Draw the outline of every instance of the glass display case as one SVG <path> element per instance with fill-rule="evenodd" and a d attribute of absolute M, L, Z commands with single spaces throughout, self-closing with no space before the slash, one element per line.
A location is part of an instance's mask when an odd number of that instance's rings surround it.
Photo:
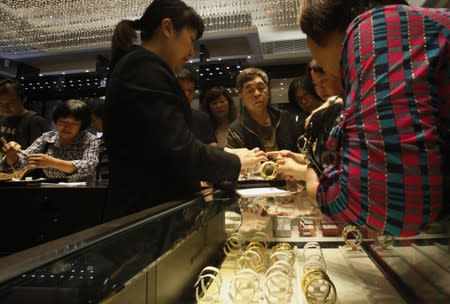
<path fill-rule="evenodd" d="M 450 299 L 450 271 L 448 222 L 443 221 L 434 233 L 424 233 L 412 238 L 400 239 L 374 236 L 365 231 L 354 232 L 315 211 L 301 193 L 281 196 L 240 197 L 235 193 L 214 191 L 188 201 L 170 202 L 0 259 L 0 303 L 185 303 L 433 303 L 448 303 Z"/>

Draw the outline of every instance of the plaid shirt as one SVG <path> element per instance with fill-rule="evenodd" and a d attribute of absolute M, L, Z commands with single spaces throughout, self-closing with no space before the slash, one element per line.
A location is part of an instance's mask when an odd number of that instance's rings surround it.
<path fill-rule="evenodd" d="M 348 28 L 344 42 L 341 68 L 346 97 L 345 106 L 341 122 L 331 133 L 333 143 L 339 143 L 337 149 L 340 161 L 323 173 L 318 190 L 318 200 L 323 212 L 345 222 L 367 227 L 385 233 L 398 236 L 409 236 L 419 232 L 436 219 L 443 206 L 444 196 L 444 175 L 448 174 L 448 164 L 444 147 L 448 142 L 449 135 L 450 85 L 450 14 L 447 10 L 392 5 L 374 9 L 358 16 Z"/>
<path fill-rule="evenodd" d="M 57 131 L 50 131 L 45 133 L 34 141 L 31 146 L 26 149 L 26 152 L 30 154 L 43 153 L 59 159 L 72 161 L 73 165 L 77 168 L 74 173 L 70 174 L 65 173 L 57 169 L 51 168 L 42 169 L 48 178 L 68 178 L 68 182 L 81 181 L 91 181 L 95 180 L 96 167 L 98 162 L 99 146 L 99 142 L 94 135 L 86 131 L 81 131 L 79 135 L 75 138 L 72 144 L 67 148 L 62 148 Z M 20 166 L 25 166 L 27 161 L 23 154 L 19 154 L 19 160 L 18 162 Z"/>

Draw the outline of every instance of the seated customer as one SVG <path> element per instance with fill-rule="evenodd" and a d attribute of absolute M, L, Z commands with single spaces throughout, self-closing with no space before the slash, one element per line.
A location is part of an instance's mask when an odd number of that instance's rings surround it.
<path fill-rule="evenodd" d="M 243 114 L 235 121 L 230 126 L 227 136 L 227 147 L 232 148 L 245 148 L 249 149 L 258 148 L 266 152 L 280 150 L 284 149 L 292 151 L 298 151 L 297 146 L 297 134 L 295 125 L 288 112 L 278 110 L 269 105 L 269 89 L 268 76 L 263 70 L 256 68 L 248 68 L 240 72 L 237 78 L 236 83 L 244 109 Z"/>
<path fill-rule="evenodd" d="M 191 130 L 196 136 L 199 140 L 206 144 L 217 145 L 217 141 L 212 123 L 207 113 L 195 109 L 191 109 L 192 113 Z M 194 96 L 196 80 L 192 71 L 186 67 L 183 67 L 176 75 L 179 83 L 184 92 L 190 107 Z"/>
<path fill-rule="evenodd" d="M 53 117 L 56 126 L 56 130 L 47 132 L 35 140 L 30 147 L 26 148 L 25 153 L 20 153 L 20 145 L 15 142 L 10 142 L 4 145 L 3 149 L 6 154 L 6 162 L 17 167 L 25 167 L 29 170 L 42 168 L 47 178 L 66 178 L 70 181 L 92 181 L 95 177 L 95 169 L 98 162 L 98 142 L 95 136 L 85 130 L 90 125 L 90 114 L 87 105 L 83 102 L 79 100 L 68 100 L 59 104 L 55 109 Z"/>
<path fill-rule="evenodd" d="M 204 105 L 206 110 L 209 114 L 214 126 L 215 134 L 218 141 L 218 147 L 226 147 L 226 138 L 229 126 L 238 116 L 237 110 L 234 103 L 233 99 L 229 92 L 223 87 L 213 87 L 205 93 L 204 101 Z"/>
<path fill-rule="evenodd" d="M 48 131 L 49 127 L 45 119 L 34 112 L 24 108 L 24 104 L 27 99 L 23 88 L 19 81 L 12 79 L 7 79 L 0 82 L 0 136 L 3 136 L 7 142 L 14 141 L 20 144 L 22 148 L 26 148 L 37 138 L 44 132 Z"/>

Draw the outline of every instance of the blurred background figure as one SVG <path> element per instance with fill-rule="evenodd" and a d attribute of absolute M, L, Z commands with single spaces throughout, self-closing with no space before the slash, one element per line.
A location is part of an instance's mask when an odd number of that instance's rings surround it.
<path fill-rule="evenodd" d="M 230 124 L 238 117 L 238 113 L 233 99 L 228 90 L 223 87 L 214 87 L 206 91 L 203 104 L 212 121 L 215 133 L 218 143 L 218 147 L 226 147 L 226 138 L 228 129 Z"/>
<path fill-rule="evenodd" d="M 191 129 L 194 134 L 204 143 L 213 145 L 217 145 L 217 141 L 212 123 L 209 117 L 205 112 L 195 109 L 191 107 L 192 111 L 192 125 Z M 183 67 L 180 71 L 176 73 L 177 78 L 185 94 L 190 106 L 192 106 L 192 102 L 195 94 L 196 78 L 193 72 L 187 67 Z"/>
<path fill-rule="evenodd" d="M 322 101 L 315 91 L 314 86 L 311 81 L 311 77 L 300 77 L 293 80 L 290 84 L 288 92 L 289 106 L 287 109 L 291 115 L 296 124 L 300 135 L 304 134 L 305 128 L 305 120 L 308 115 L 322 104 Z"/>
<path fill-rule="evenodd" d="M 89 106 L 91 114 L 91 123 L 90 127 L 96 131 L 97 140 L 99 141 L 99 157 L 98 164 L 96 168 L 96 180 L 100 182 L 103 181 L 107 181 L 109 178 L 108 160 L 108 156 L 105 145 L 103 137 L 103 127 L 104 105 L 104 100 L 98 100 L 94 102 L 91 102 Z"/>
<path fill-rule="evenodd" d="M 1 81 L 0 82 L 0 136 L 3 136 L 7 142 L 14 141 L 21 145 L 23 149 L 27 148 L 31 143 L 43 133 L 49 130 L 48 124 L 43 117 L 32 111 L 25 109 L 24 104 L 27 99 L 23 87 L 19 81 L 12 79 L 6 79 Z"/>

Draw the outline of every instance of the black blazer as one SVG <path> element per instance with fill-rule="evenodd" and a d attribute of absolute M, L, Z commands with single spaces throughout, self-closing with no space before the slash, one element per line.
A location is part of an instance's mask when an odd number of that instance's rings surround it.
<path fill-rule="evenodd" d="M 192 114 L 190 106 L 175 76 L 168 66 L 161 59 L 151 52 L 139 46 L 134 46 L 132 50 L 118 62 L 111 75 L 108 83 L 105 106 L 104 129 L 104 137 L 109 157 L 110 171 L 110 208 L 115 210 L 113 217 L 139 210 L 171 200 L 191 198 L 200 188 L 199 184 L 202 179 L 223 187 L 231 188 L 236 184 L 240 169 L 240 163 L 238 157 L 200 142 L 191 131 Z"/>

